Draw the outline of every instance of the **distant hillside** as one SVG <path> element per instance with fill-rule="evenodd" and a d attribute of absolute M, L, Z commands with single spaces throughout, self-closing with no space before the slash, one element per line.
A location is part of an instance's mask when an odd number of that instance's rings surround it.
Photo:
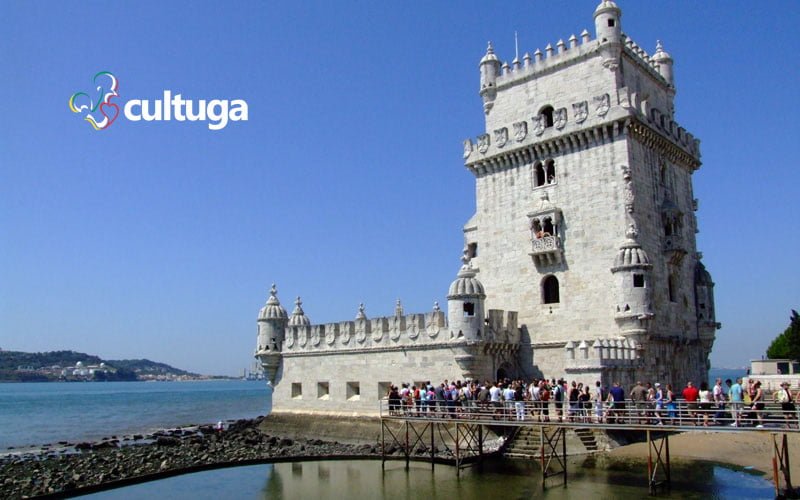
<path fill-rule="evenodd" d="M 0 381 L 33 381 L 78 380 L 118 381 L 193 379 L 201 376 L 166 364 L 145 359 L 125 360 L 104 360 L 94 355 L 72 351 L 57 351 L 33 353 L 14 351 L 0 351 Z"/>

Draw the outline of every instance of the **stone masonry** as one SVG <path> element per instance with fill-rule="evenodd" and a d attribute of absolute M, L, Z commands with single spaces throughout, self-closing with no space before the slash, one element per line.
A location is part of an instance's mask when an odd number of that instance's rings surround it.
<path fill-rule="evenodd" d="M 274 288 L 260 317 L 257 354 L 275 387 L 274 411 L 304 411 L 373 413 L 389 382 L 513 376 L 564 377 L 589 383 L 618 381 L 628 386 L 638 379 L 682 384 L 706 379 L 708 360 L 719 324 L 714 317 L 713 283 L 695 246 L 697 201 L 692 194 L 692 174 L 700 168 L 699 141 L 675 121 L 673 60 L 659 42 L 651 56 L 622 31 L 620 9 L 613 1 L 605 0 L 594 11 L 595 39 L 586 31 L 504 64 L 489 45 L 479 64 L 485 131 L 463 143 L 463 157 L 476 182 L 476 212 L 464 226 L 464 265 L 449 290 L 447 318 L 437 305 L 431 313 L 404 315 L 400 304 L 393 318 L 367 319 L 362 307 L 355 321 L 311 326 L 298 303 L 290 319 L 280 305 Z"/>

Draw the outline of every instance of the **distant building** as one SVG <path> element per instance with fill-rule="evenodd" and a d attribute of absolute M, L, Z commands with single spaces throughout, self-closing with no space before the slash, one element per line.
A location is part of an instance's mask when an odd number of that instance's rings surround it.
<path fill-rule="evenodd" d="M 490 43 L 478 66 L 485 131 L 463 143 L 463 158 L 476 183 L 476 212 L 463 227 L 465 243 L 463 264 L 448 293 L 447 314 L 437 305 L 428 313 L 406 314 L 398 300 L 394 316 L 369 319 L 362 304 L 354 320 L 315 326 L 305 315 L 298 297 L 291 317 L 280 304 L 275 286 L 259 315 L 256 355 L 275 386 L 274 411 L 374 413 L 390 383 L 513 377 L 561 377 L 593 384 L 595 380 L 631 384 L 638 379 L 682 384 L 706 380 L 716 330 L 714 284 L 696 248 L 698 202 L 693 193 L 692 176 L 700 167 L 699 141 L 675 121 L 673 60 L 659 41 L 652 56 L 622 32 L 620 8 L 612 1 L 604 0 L 594 10 L 595 39 L 586 31 L 509 62 L 501 62 Z"/>
<path fill-rule="evenodd" d="M 788 382 L 793 389 L 800 389 L 800 361 L 787 359 L 761 359 L 751 361 L 751 366 L 748 372 L 748 376 L 743 380 L 747 383 L 758 381 L 762 382 L 762 388 L 768 392 L 779 390 L 782 383 Z"/>

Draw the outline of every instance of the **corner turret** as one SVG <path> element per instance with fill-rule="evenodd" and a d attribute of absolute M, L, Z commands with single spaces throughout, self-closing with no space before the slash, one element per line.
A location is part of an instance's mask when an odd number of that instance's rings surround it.
<path fill-rule="evenodd" d="M 486 297 L 483 285 L 476 277 L 478 269 L 473 268 L 468 257 L 465 254 L 462 258 L 463 264 L 456 278 L 450 286 L 448 294 L 448 321 L 452 339 L 478 340 L 481 338 L 484 321 L 484 301 Z"/>
<path fill-rule="evenodd" d="M 596 35 L 597 40 L 602 44 L 607 42 L 612 43 L 621 42 L 621 25 L 620 21 L 622 16 L 621 10 L 613 0 L 602 0 L 594 12 L 594 16 Z"/>
<path fill-rule="evenodd" d="M 611 271 L 617 277 L 618 297 L 615 318 L 624 335 L 643 335 L 647 333 L 648 322 L 654 315 L 652 311 L 652 265 L 647 254 L 641 247 L 637 240 L 638 234 L 635 225 L 631 224 L 626 232 L 626 239 L 620 247 Z"/>
<path fill-rule="evenodd" d="M 497 94 L 496 85 L 496 80 L 500 73 L 501 64 L 494 52 L 491 42 L 488 42 L 487 50 L 479 65 L 480 71 L 480 94 L 484 103 L 484 111 L 487 115 L 492 107 Z"/>
<path fill-rule="evenodd" d="M 285 336 L 285 332 L 288 321 L 288 316 L 286 311 L 281 305 L 277 297 L 277 290 L 274 283 L 270 291 L 270 296 L 265 305 L 260 311 L 258 317 L 258 337 L 255 355 L 261 363 L 267 378 L 270 382 L 275 382 L 275 377 L 280 364 L 282 346 Z"/>
<path fill-rule="evenodd" d="M 660 40 L 657 40 L 656 51 L 652 58 L 652 60 L 658 64 L 658 70 L 660 74 L 669 84 L 672 89 L 674 89 L 673 60 L 670 54 L 665 51 Z"/>

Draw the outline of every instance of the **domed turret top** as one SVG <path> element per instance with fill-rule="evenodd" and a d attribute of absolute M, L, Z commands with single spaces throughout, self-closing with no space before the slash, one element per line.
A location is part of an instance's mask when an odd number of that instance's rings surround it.
<path fill-rule="evenodd" d="M 656 62 L 660 64 L 667 62 L 672 62 L 672 58 L 670 54 L 664 50 L 661 40 L 657 40 L 656 51 L 652 58 Z"/>
<path fill-rule="evenodd" d="M 277 297 L 277 288 L 273 283 L 270 292 L 270 296 L 266 303 L 266 305 L 260 310 L 258 320 L 282 319 L 287 319 L 288 315 L 285 309 L 281 305 Z"/>
<path fill-rule="evenodd" d="M 597 7 L 594 12 L 595 17 L 603 13 L 610 11 L 615 11 L 618 16 L 622 15 L 621 14 L 621 10 L 613 0 L 602 0 Z"/>
<path fill-rule="evenodd" d="M 500 63 L 496 55 L 495 55 L 491 41 L 489 41 L 488 44 L 486 53 L 482 59 L 481 58 L 480 64 L 483 64 L 487 62 L 495 62 Z"/>
<path fill-rule="evenodd" d="M 476 277 L 477 270 L 473 268 L 468 257 L 465 256 L 461 257 L 464 263 L 459 272 L 456 279 L 451 283 L 447 298 L 452 299 L 468 297 L 478 298 L 482 299 L 486 297 L 483 285 Z"/>
<path fill-rule="evenodd" d="M 619 268 L 631 266 L 642 267 L 651 267 L 648 255 L 641 247 L 637 240 L 638 233 L 634 224 L 630 224 L 626 232 L 626 239 L 620 247 L 619 251 L 615 259 L 614 268 Z"/>
<path fill-rule="evenodd" d="M 302 301 L 298 295 L 295 302 L 295 307 L 289 320 L 288 324 L 291 326 L 305 326 L 310 325 L 310 320 L 305 314 L 302 308 Z"/>

